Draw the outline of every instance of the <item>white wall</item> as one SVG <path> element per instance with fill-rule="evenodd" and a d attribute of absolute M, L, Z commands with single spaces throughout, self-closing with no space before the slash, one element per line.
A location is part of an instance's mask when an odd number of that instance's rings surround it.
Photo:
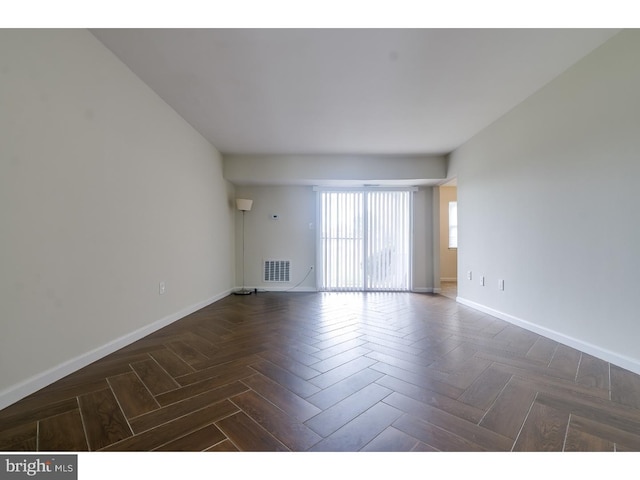
<path fill-rule="evenodd" d="M 424 180 L 434 180 L 446 178 L 447 161 L 445 156 L 410 156 L 342 155 L 225 155 L 224 166 L 225 177 L 234 184 L 249 185 L 271 184 L 286 185 L 350 185 L 367 183 L 372 184 L 391 181 L 393 185 L 422 185 Z"/>
<path fill-rule="evenodd" d="M 316 237 L 317 193 L 309 186 L 237 186 L 236 193 L 237 198 L 248 198 L 254 201 L 252 211 L 245 213 L 245 287 L 263 290 L 286 290 L 294 287 L 298 291 L 313 291 L 317 290 L 316 275 Z M 414 195 L 414 249 L 413 282 L 415 291 L 433 291 L 432 241 L 432 192 L 430 187 L 421 187 Z M 285 283 L 263 282 L 262 266 L 265 259 L 280 259 L 291 260 L 291 282 Z M 236 271 L 237 287 L 242 287 L 242 213 L 236 212 Z M 313 264 L 315 270 L 304 279 Z M 271 214 L 278 214 L 279 218 L 275 220 L 271 218 Z M 309 229 L 309 224 L 313 224 L 313 228 Z"/>
<path fill-rule="evenodd" d="M 414 228 L 413 249 L 414 253 L 413 264 L 413 290 L 417 292 L 432 292 L 436 285 L 434 283 L 434 262 L 433 257 L 434 246 L 433 229 L 434 225 L 433 216 L 433 187 L 420 187 L 414 195 Z"/>
<path fill-rule="evenodd" d="M 151 330 L 227 294 L 233 285 L 233 186 L 223 179 L 221 157 L 216 150 L 85 30 L 0 30 L 0 395 L 0 408 Z M 159 296 L 158 282 L 166 281 L 166 294 Z"/>
<path fill-rule="evenodd" d="M 315 269 L 307 276 L 310 267 L 315 265 L 315 250 L 316 194 L 311 187 L 291 186 L 249 187 L 236 187 L 236 197 L 241 198 L 248 198 L 253 200 L 252 210 L 245 214 L 245 286 L 262 290 L 286 290 L 295 287 L 297 291 L 316 291 L 316 282 Z M 264 282 L 262 274 L 263 260 L 291 260 L 291 282 L 284 283 Z M 236 215 L 236 283 L 238 287 L 242 286 L 242 214 L 238 211 Z M 272 213 L 278 215 L 277 221 L 271 218 Z M 313 229 L 308 228 L 311 222 Z"/>
<path fill-rule="evenodd" d="M 457 187 L 443 187 L 439 188 L 440 199 L 439 206 L 439 235 L 440 277 L 441 281 L 457 281 L 457 249 L 453 249 L 449 248 L 449 202 L 457 200 Z"/>
<path fill-rule="evenodd" d="M 460 232 L 459 245 L 459 295 L 464 302 L 485 309 L 640 373 L 640 323 L 638 319 L 637 293 L 640 289 L 640 224 L 638 220 L 640 165 L 640 61 L 640 30 L 623 31 L 464 145 L 451 155 L 449 176 L 457 176 Z M 477 280 L 481 274 L 486 276 L 487 284 L 482 288 Z M 497 290 L 498 279 L 505 279 L 505 291 Z M 473 271 L 473 281 L 466 280 L 466 271 Z"/>

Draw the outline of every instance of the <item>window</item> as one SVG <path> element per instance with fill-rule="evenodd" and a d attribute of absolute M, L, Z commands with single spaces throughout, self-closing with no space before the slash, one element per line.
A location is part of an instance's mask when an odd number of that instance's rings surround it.
<path fill-rule="evenodd" d="M 356 191 L 321 191 L 319 199 L 320 215 L 319 260 L 319 289 L 325 291 L 408 291 L 411 287 L 411 238 L 412 196 L 409 190 L 398 191 L 394 190 L 360 190 Z"/>
<path fill-rule="evenodd" d="M 451 249 L 457 249 L 458 245 L 458 233 L 457 210 L 457 201 L 449 202 L 449 232 L 448 239 L 449 237 L 448 247 Z"/>

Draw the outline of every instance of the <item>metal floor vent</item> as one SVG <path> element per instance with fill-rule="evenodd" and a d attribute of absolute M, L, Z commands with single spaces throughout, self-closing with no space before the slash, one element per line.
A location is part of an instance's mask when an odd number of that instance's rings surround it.
<path fill-rule="evenodd" d="M 264 282 L 290 282 L 290 260 L 264 260 Z"/>

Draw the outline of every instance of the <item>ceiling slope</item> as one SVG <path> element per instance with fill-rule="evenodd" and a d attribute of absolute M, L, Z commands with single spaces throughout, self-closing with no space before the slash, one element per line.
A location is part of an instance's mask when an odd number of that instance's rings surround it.
<path fill-rule="evenodd" d="M 223 154 L 246 155 L 441 155 L 452 151 L 618 32 L 613 29 L 95 29 L 92 33 Z"/>

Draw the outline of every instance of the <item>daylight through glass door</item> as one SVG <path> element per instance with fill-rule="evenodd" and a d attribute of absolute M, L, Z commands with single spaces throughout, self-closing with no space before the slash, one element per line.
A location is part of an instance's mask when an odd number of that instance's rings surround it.
<path fill-rule="evenodd" d="M 320 212 L 319 269 L 320 289 L 324 291 L 406 291 L 411 289 L 411 236 L 412 196 L 410 191 L 384 190 L 364 190 L 360 191 L 320 191 Z"/>

